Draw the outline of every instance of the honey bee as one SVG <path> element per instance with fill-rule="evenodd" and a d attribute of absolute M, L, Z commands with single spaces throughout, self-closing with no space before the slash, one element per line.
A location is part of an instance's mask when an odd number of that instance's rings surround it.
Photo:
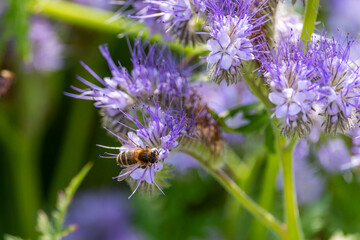
<path fill-rule="evenodd" d="M 129 139 L 136 147 L 127 150 L 121 151 L 121 148 L 114 147 L 110 147 L 99 145 L 98 146 L 111 149 L 119 149 L 120 153 L 118 154 L 106 153 L 111 156 L 102 156 L 105 158 L 112 158 L 116 157 L 116 161 L 118 165 L 124 168 L 119 175 L 112 178 L 117 180 L 122 181 L 129 177 L 132 173 L 139 169 L 143 170 L 142 171 L 142 176 L 138 179 L 138 183 L 135 189 L 129 198 L 133 195 L 140 186 L 142 182 L 145 178 L 146 173 L 152 179 L 152 183 L 159 189 L 159 191 L 165 195 L 161 189 L 156 183 L 154 179 L 155 175 L 154 175 L 156 170 L 154 168 L 156 163 L 159 162 L 159 153 L 156 148 L 150 149 L 147 145 L 146 147 L 142 147 L 138 145 Z M 151 183 L 151 182 L 144 181 L 144 184 Z"/>
<path fill-rule="evenodd" d="M 148 147 L 143 148 L 141 147 L 137 147 L 129 150 L 121 151 L 118 155 L 116 161 L 120 166 L 128 167 L 134 165 L 140 165 L 140 167 L 146 166 L 154 163 L 158 161 L 159 157 L 159 152 L 155 149 L 152 150 Z"/>

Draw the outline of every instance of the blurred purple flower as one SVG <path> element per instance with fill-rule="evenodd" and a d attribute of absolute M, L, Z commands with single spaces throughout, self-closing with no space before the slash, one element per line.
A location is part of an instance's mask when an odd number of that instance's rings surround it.
<path fill-rule="evenodd" d="M 61 69 L 63 66 L 63 59 L 62 54 L 64 50 L 64 47 L 60 41 L 54 28 L 50 22 L 45 19 L 38 17 L 34 17 L 31 22 L 31 25 L 29 31 L 29 38 L 31 42 L 32 48 L 32 60 L 30 64 L 33 69 L 40 71 L 55 71 Z"/>
<path fill-rule="evenodd" d="M 113 8 L 113 5 L 111 4 L 111 0 L 71 0 L 74 2 L 85 5 L 101 9 L 109 10 Z"/>
<path fill-rule="evenodd" d="M 292 4 L 280 1 L 277 6 L 275 18 L 275 31 L 274 36 L 275 34 L 275 40 L 278 41 L 282 39 L 282 38 L 286 38 L 288 37 L 292 38 L 294 42 L 300 38 L 301 30 L 302 32 L 303 22 L 301 18 L 301 15 L 296 12 L 295 13 L 294 6 L 293 7 Z"/>
<path fill-rule="evenodd" d="M 198 168 L 201 166 L 199 162 L 192 157 L 186 154 L 179 152 L 175 152 L 170 154 L 168 160 L 166 161 L 170 164 L 174 166 L 174 170 L 182 174 L 183 173 L 184 173 L 189 169 L 194 168 Z"/>
<path fill-rule="evenodd" d="M 330 0 L 328 4 L 329 8 L 329 15 L 328 20 L 330 31 L 335 32 L 340 29 L 344 32 L 349 32 L 352 36 L 356 37 L 358 35 L 360 27 L 360 16 L 358 13 L 358 9 L 360 9 L 360 1 L 356 0 L 344 0 L 340 1 L 336 0 Z"/>
<path fill-rule="evenodd" d="M 319 150 L 318 153 L 318 157 L 319 161 L 326 171 L 331 172 L 337 172 L 342 170 L 343 165 L 348 164 L 350 161 L 350 154 L 343 140 L 339 139 L 331 139 L 326 143 L 321 145 Z"/>
<path fill-rule="evenodd" d="M 147 239 L 144 235 L 132 225 L 132 213 L 131 204 L 121 192 L 113 189 L 109 190 L 96 190 L 81 192 L 75 196 L 74 200 L 70 206 L 66 220 L 65 225 L 76 224 L 77 228 L 74 232 L 65 237 L 64 240 L 101 240 L 118 240 L 125 239 L 134 240 Z"/>

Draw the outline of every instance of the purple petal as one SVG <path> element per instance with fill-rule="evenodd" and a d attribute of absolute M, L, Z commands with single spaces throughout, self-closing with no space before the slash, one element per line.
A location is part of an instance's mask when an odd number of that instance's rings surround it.
<path fill-rule="evenodd" d="M 273 103 L 277 105 L 283 104 L 285 102 L 285 98 L 284 97 L 281 93 L 277 92 L 271 92 L 268 97 L 269 97 L 269 100 Z"/>
<path fill-rule="evenodd" d="M 219 44 L 217 40 L 211 39 L 207 41 L 207 48 L 212 52 L 217 52 L 221 50 L 221 46 Z"/>
<path fill-rule="evenodd" d="M 225 54 L 224 54 L 220 64 L 223 69 L 228 70 L 231 66 L 233 61 L 231 57 L 229 55 Z"/>

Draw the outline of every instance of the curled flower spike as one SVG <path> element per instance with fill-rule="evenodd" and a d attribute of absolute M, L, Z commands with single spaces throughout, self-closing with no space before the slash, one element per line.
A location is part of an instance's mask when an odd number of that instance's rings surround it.
<path fill-rule="evenodd" d="M 179 39 L 182 43 L 187 44 L 191 42 L 194 44 L 199 41 L 203 41 L 201 35 L 196 34 L 197 30 L 195 29 L 201 30 L 201 24 L 199 24 L 200 19 L 200 15 L 206 11 L 206 6 L 203 0 L 144 0 L 142 2 L 143 8 L 137 12 L 136 16 L 132 17 L 141 19 L 156 18 L 156 22 L 161 24 L 165 24 L 166 32 L 171 33 L 174 37 Z"/>
<path fill-rule="evenodd" d="M 116 158 L 119 165 L 125 168 L 118 176 L 114 178 L 120 181 L 127 179 L 131 186 L 135 186 L 134 190 L 130 197 L 140 188 L 145 189 L 153 193 L 154 191 L 154 186 L 163 193 L 160 187 L 157 183 L 156 178 L 157 173 L 163 169 L 164 163 L 170 152 L 176 149 L 178 145 L 189 139 L 193 139 L 194 131 L 193 121 L 188 118 L 185 112 L 171 110 L 171 107 L 164 109 L 160 106 L 158 100 L 153 100 L 154 107 L 135 105 L 130 113 L 123 112 L 124 117 L 128 120 L 129 124 L 125 126 L 128 130 L 126 137 L 122 134 L 119 135 L 107 130 L 112 134 L 119 139 L 122 145 L 119 149 L 119 155 L 110 153 L 102 157 L 109 158 Z"/>
<path fill-rule="evenodd" d="M 228 85 L 236 83 L 241 77 L 241 65 L 242 61 L 247 61 L 255 59 L 255 56 L 259 50 L 262 43 L 256 43 L 255 41 L 263 36 L 254 34 L 259 31 L 259 26 L 263 24 L 267 21 L 265 16 L 258 18 L 254 18 L 257 12 L 254 9 L 253 4 L 248 1 L 238 1 L 208 2 L 209 16 L 209 32 L 210 38 L 207 42 L 207 46 L 210 53 L 207 57 L 208 66 L 210 79 L 219 84 L 224 80 Z"/>

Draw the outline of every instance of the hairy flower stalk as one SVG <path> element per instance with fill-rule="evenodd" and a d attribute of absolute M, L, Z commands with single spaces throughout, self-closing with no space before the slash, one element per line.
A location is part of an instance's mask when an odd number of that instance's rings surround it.
<path fill-rule="evenodd" d="M 219 84 L 224 81 L 229 85 L 237 82 L 241 79 L 242 63 L 244 61 L 254 60 L 259 51 L 261 51 L 261 46 L 265 43 L 258 41 L 262 36 L 262 34 L 256 34 L 260 31 L 259 26 L 263 25 L 267 20 L 265 15 L 259 18 L 255 18 L 256 13 L 253 2 L 245 1 L 211 1 L 207 4 L 209 11 L 208 23 L 209 33 L 209 40 L 207 40 L 207 47 L 210 52 L 206 59 L 208 64 L 209 76 L 211 80 Z"/>

